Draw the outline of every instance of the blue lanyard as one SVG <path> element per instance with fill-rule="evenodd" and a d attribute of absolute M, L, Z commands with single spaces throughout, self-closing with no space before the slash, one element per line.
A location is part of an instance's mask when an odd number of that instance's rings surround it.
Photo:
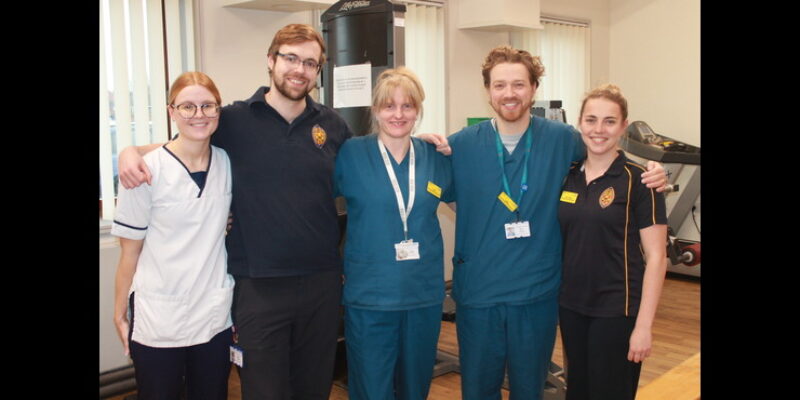
<path fill-rule="evenodd" d="M 521 200 L 523 195 L 528 189 L 527 181 L 528 175 L 528 166 L 530 155 L 530 151 L 532 147 L 532 120 L 533 116 L 531 116 L 531 120 L 525 133 L 526 137 L 524 162 L 523 163 L 523 172 L 520 185 L 520 190 L 516 200 L 514 199 L 518 207 L 521 205 Z M 493 123 L 492 125 L 496 135 L 496 146 L 498 157 L 499 165 L 502 172 L 502 178 L 505 192 L 511 199 L 511 193 L 504 165 L 504 147 L 501 140 L 500 135 Z M 519 208 L 517 208 L 517 216 L 519 213 Z"/>

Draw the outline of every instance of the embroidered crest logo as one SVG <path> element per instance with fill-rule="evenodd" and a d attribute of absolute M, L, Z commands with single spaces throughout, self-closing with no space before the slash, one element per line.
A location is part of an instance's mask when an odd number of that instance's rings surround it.
<path fill-rule="evenodd" d="M 324 146 L 327 138 L 327 135 L 324 129 L 317 124 L 313 126 L 311 132 L 312 138 L 316 146 L 320 149 Z"/>
<path fill-rule="evenodd" d="M 613 201 L 615 197 L 615 192 L 613 187 L 609 187 L 602 192 L 599 198 L 599 203 L 600 205 L 603 209 L 609 206 Z"/>

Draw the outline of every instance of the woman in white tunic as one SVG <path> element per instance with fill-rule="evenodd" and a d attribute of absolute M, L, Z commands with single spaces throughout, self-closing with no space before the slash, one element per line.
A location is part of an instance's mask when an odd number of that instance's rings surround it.
<path fill-rule="evenodd" d="M 120 185 L 117 208 L 111 233 L 120 238 L 121 256 L 117 271 L 114 320 L 126 354 L 130 354 L 136 371 L 138 399 L 177 399 L 185 385 L 188 399 L 227 399 L 227 380 L 230 372 L 229 347 L 232 343 L 232 322 L 230 312 L 234 281 L 227 271 L 227 255 L 225 247 L 225 229 L 231 201 L 231 176 L 229 159 L 224 150 L 210 145 L 210 139 L 218 124 L 221 99 L 217 88 L 208 76 L 200 72 L 186 72 L 176 79 L 170 90 L 168 113 L 179 129 L 178 138 L 143 156 L 152 174 L 150 184 L 127 190 Z"/>

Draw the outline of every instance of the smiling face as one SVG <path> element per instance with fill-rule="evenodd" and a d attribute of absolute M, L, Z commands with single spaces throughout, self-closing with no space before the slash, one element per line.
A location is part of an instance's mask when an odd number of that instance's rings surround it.
<path fill-rule="evenodd" d="M 586 99 L 580 119 L 579 126 L 582 138 L 586 146 L 587 152 L 596 155 L 606 155 L 617 150 L 617 146 L 628 125 L 628 121 L 623 116 L 620 106 L 615 102 L 602 97 Z"/>
<path fill-rule="evenodd" d="M 490 97 L 490 104 L 499 118 L 508 122 L 515 122 L 530 115 L 530 110 L 536 90 L 530 80 L 530 75 L 526 67 L 521 63 L 501 63 L 494 66 L 489 73 L 489 84 L 487 89 Z"/>
<path fill-rule="evenodd" d="M 219 117 L 209 118 L 204 115 L 199 106 L 206 104 L 218 104 L 217 101 L 211 91 L 205 87 L 200 85 L 190 85 L 182 89 L 174 99 L 172 105 L 167 108 L 171 119 L 175 121 L 180 133 L 179 138 L 196 141 L 209 141 L 210 137 L 218 127 Z M 196 106 L 194 116 L 190 118 L 184 118 L 175 107 L 179 106 L 184 104 L 192 104 Z"/>
<path fill-rule="evenodd" d="M 410 135 L 413 130 L 417 119 L 418 111 L 408 94 L 400 87 L 396 87 L 393 91 L 391 96 L 385 104 L 376 107 L 373 111 L 378 124 L 379 136 L 383 136 L 391 138 L 402 138 Z"/>
<path fill-rule="evenodd" d="M 289 100 L 296 101 L 303 100 L 308 93 L 315 87 L 318 70 L 305 67 L 301 61 L 294 64 L 290 63 L 285 56 L 276 55 L 268 56 L 268 62 L 273 88 L 277 89 L 278 93 Z M 300 61 L 309 60 L 319 61 L 322 51 L 320 45 L 314 41 L 308 41 L 295 44 L 285 44 L 280 46 L 278 53 L 286 55 L 295 55 Z"/>

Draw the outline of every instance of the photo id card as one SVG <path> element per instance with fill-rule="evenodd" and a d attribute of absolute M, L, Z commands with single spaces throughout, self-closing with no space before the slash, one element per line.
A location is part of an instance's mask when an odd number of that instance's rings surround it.
<path fill-rule="evenodd" d="M 504 224 L 505 228 L 506 239 L 514 239 L 519 238 L 530 237 L 531 235 L 529 221 L 520 221 L 518 222 Z"/>
<path fill-rule="evenodd" d="M 420 259 L 419 250 L 419 243 L 415 243 L 412 239 L 407 241 L 403 241 L 395 244 L 396 256 L 396 261 L 415 260 Z"/>
<path fill-rule="evenodd" d="M 230 361 L 236 365 L 240 367 L 243 367 L 243 350 L 239 347 L 231 344 L 230 349 Z"/>

